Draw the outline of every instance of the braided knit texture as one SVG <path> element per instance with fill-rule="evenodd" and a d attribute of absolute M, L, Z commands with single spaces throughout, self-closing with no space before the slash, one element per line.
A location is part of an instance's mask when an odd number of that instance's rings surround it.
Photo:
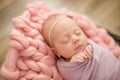
<path fill-rule="evenodd" d="M 111 37 L 107 34 L 106 30 L 101 28 L 97 28 L 95 24 L 87 17 L 68 10 L 64 8 L 62 9 L 53 9 L 48 7 L 42 2 L 35 2 L 28 4 L 26 7 L 24 14 L 13 19 L 13 22 L 14 28 L 9 35 L 10 40 L 9 45 L 9 50 L 7 54 L 6 58 L 1 68 L 1 76 L 2 76 L 4 80 L 63 80 L 57 69 L 56 64 L 56 58 L 49 46 L 47 46 L 41 33 L 42 27 L 42 25 L 47 18 L 51 15 L 58 14 L 65 14 L 70 16 L 74 19 L 75 19 L 78 24 L 87 36 L 89 38 L 93 40 L 97 43 L 107 48 L 118 58 L 120 55 L 120 48 Z"/>

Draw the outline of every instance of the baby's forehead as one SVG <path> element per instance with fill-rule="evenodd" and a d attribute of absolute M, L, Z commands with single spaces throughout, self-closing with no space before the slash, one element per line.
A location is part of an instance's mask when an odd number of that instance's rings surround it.
<path fill-rule="evenodd" d="M 78 29 L 80 29 L 80 28 L 75 21 L 71 19 L 66 17 L 67 18 L 65 18 L 62 20 L 57 24 L 56 25 L 53 30 L 53 34 L 55 35 L 59 34 L 57 35 L 65 35 L 71 32 L 73 32 Z"/>
<path fill-rule="evenodd" d="M 56 23 L 56 25 L 54 25 L 52 32 L 56 32 L 56 33 L 62 32 L 62 31 L 68 30 L 68 29 L 72 28 L 78 25 L 76 24 L 75 20 L 73 20 L 73 19 L 65 15 L 52 15 L 52 16 L 48 17 L 48 19 L 44 22 L 44 24 L 43 24 L 43 35 L 45 38 L 48 39 L 49 32 L 53 24 Z M 57 24 L 56 21 L 58 21 Z M 59 20 L 60 18 L 61 20 Z M 62 17 L 63 17 L 63 18 Z M 62 18 L 62 19 L 61 19 Z"/>

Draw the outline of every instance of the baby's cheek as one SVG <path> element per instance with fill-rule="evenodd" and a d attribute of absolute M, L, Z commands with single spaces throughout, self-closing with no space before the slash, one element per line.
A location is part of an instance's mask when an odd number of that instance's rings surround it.
<path fill-rule="evenodd" d="M 59 51 L 63 53 L 73 53 L 74 52 L 74 48 L 72 44 L 65 44 L 67 45 L 62 45 L 58 46 Z"/>
<path fill-rule="evenodd" d="M 69 52 L 69 54 L 74 55 L 75 53 L 74 46 L 68 46 L 67 48 L 67 52 Z"/>

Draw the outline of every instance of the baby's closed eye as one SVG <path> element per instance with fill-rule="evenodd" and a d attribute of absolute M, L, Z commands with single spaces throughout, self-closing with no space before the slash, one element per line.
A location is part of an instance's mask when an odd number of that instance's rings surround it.
<path fill-rule="evenodd" d="M 80 30 L 76 30 L 74 34 L 78 36 L 82 35 L 81 34 L 81 31 Z"/>

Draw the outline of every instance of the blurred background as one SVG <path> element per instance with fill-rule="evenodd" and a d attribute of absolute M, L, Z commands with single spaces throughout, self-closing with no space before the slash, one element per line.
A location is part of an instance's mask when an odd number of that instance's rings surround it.
<path fill-rule="evenodd" d="M 113 33 L 120 35 L 120 0 L 44 0 L 45 3 L 49 6 L 53 8 L 67 8 L 72 11 L 76 12 L 80 14 L 84 14 L 86 15 L 94 21 L 97 26 L 103 27 L 107 29 Z M 0 0 L 0 67 L 2 63 L 3 62 L 8 49 L 8 44 L 9 40 L 8 35 L 10 31 L 13 27 L 11 20 L 15 17 L 21 15 L 25 10 L 25 5 L 31 2 L 36 1 L 42 1 L 40 0 Z"/>

